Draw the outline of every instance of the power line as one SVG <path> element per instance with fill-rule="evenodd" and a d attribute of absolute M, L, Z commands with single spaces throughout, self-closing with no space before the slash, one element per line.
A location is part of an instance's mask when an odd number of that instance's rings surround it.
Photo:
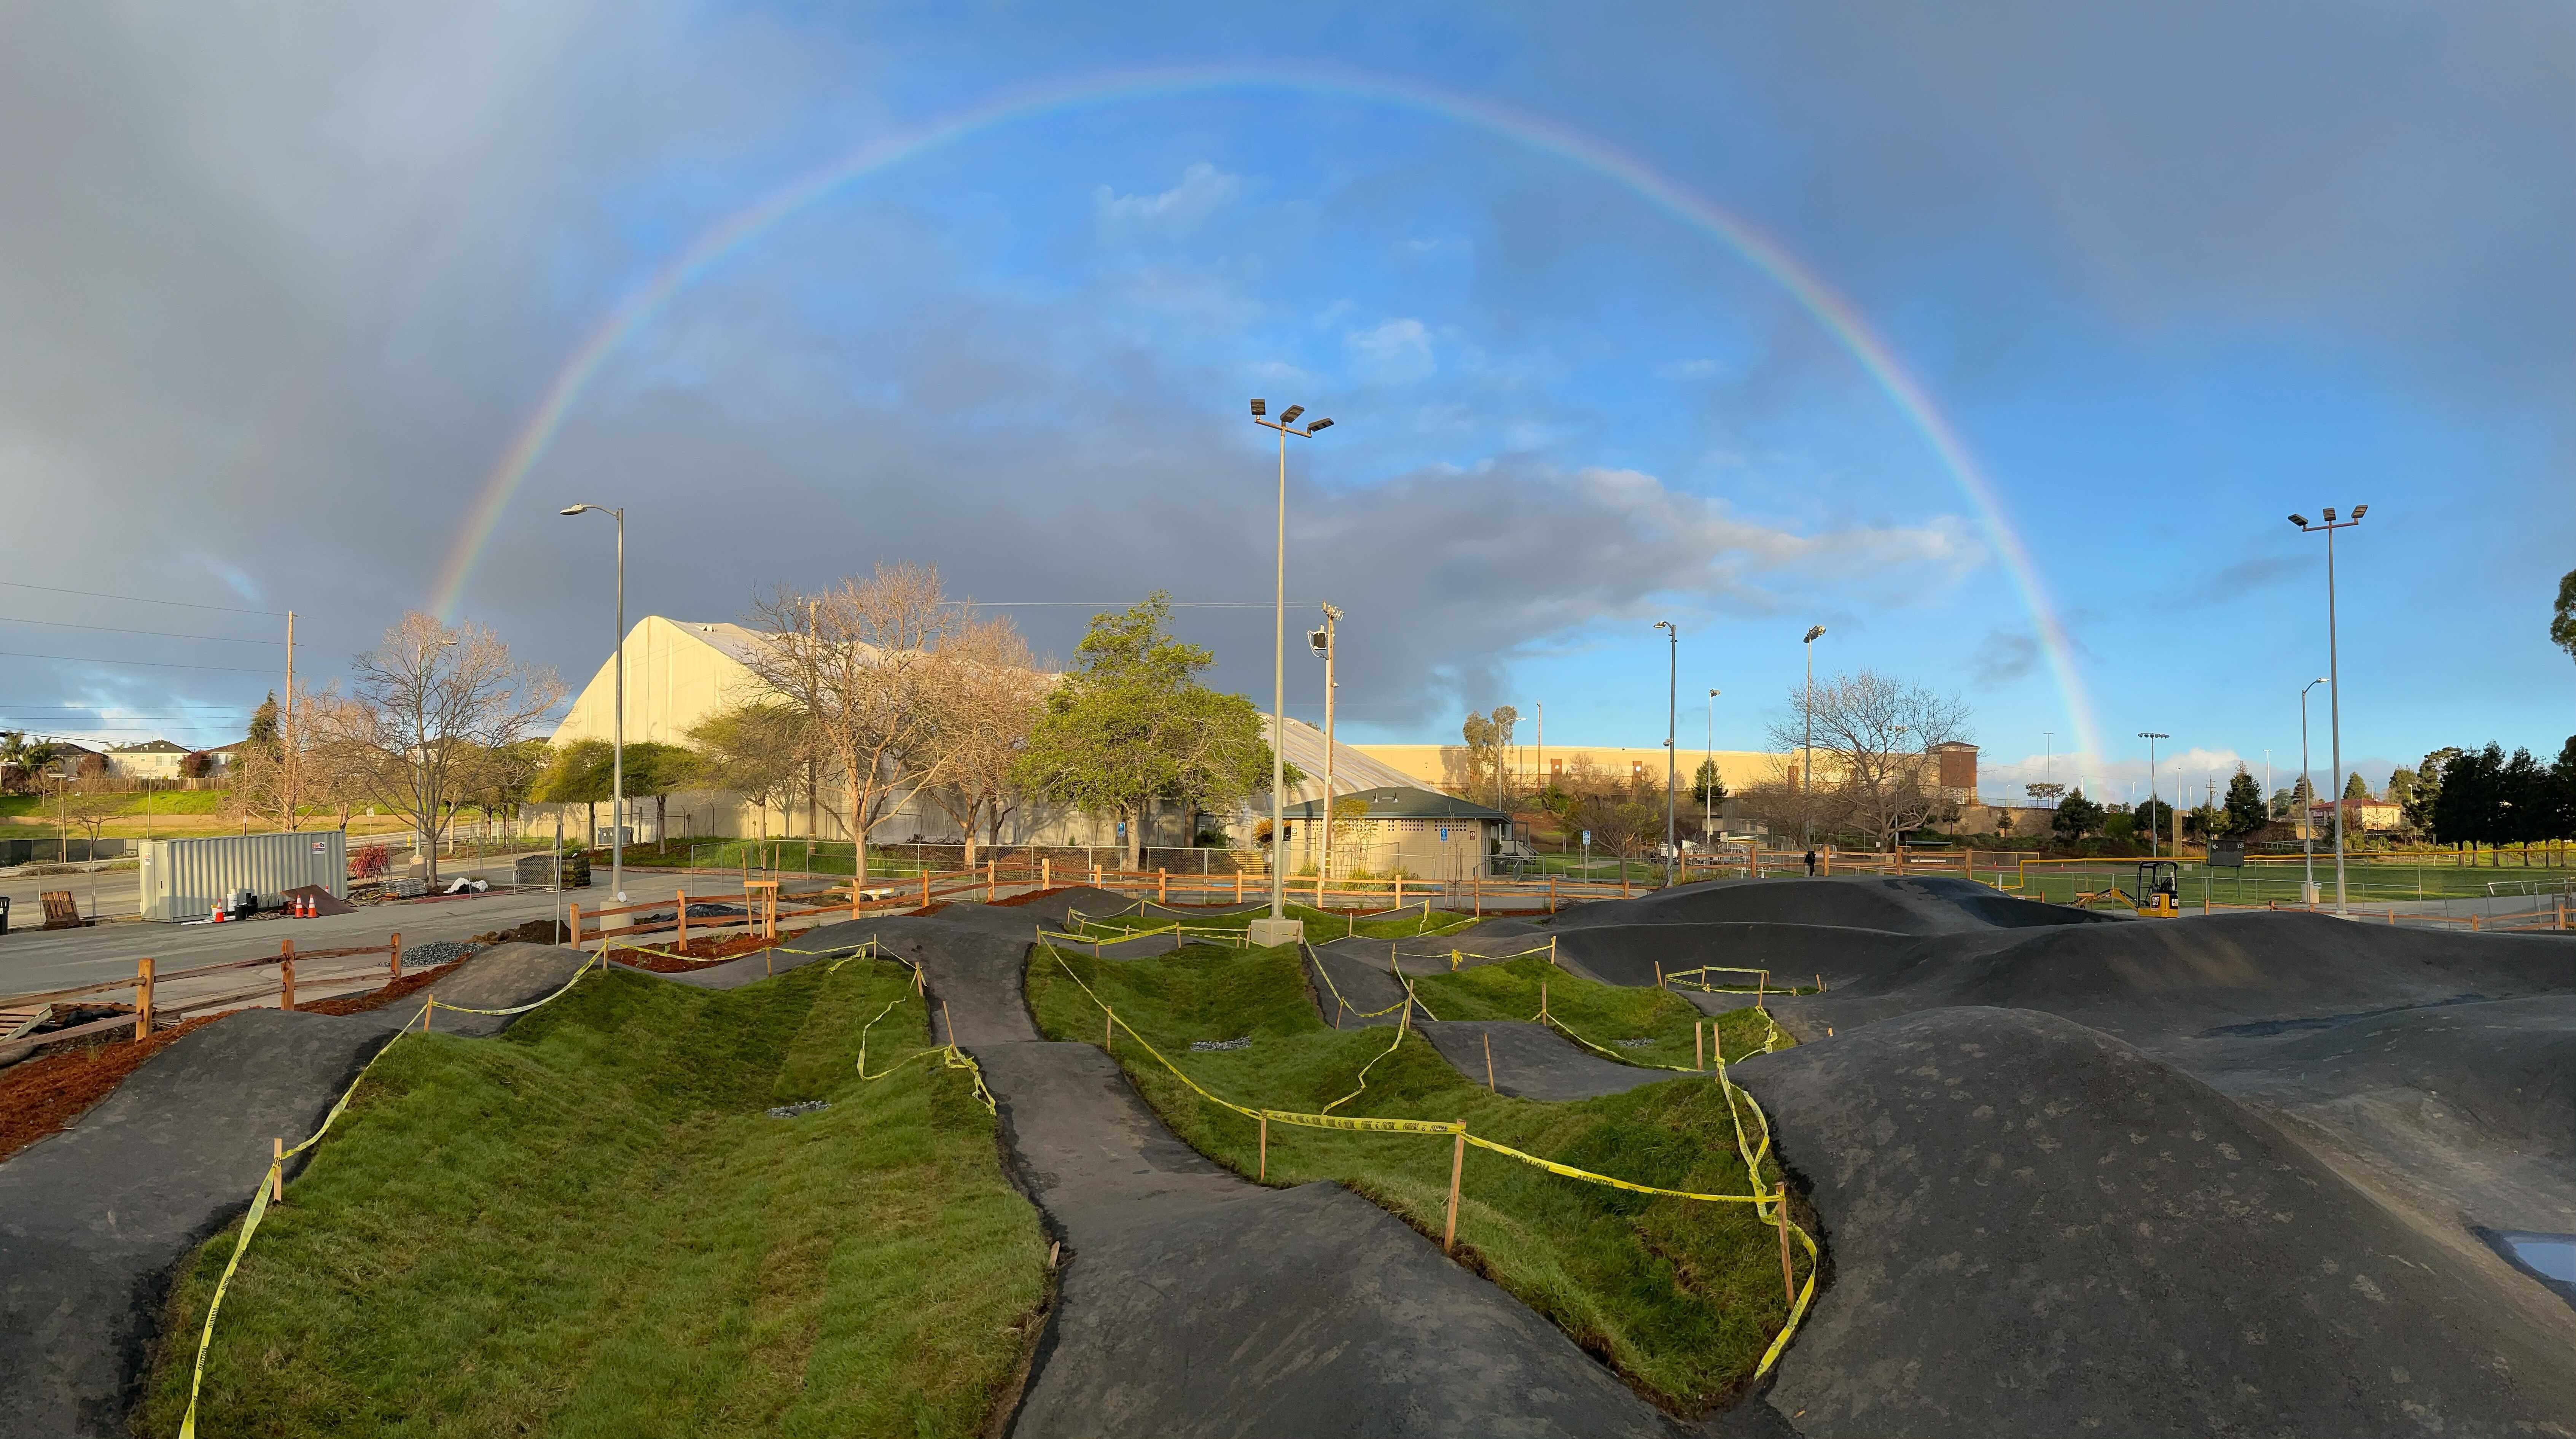
<path fill-rule="evenodd" d="M 284 618 L 285 612 L 275 612 L 119 595 L 1 580 L 0 585 L 18 588 L 104 599 L 198 609 L 220 612 Z"/>
<path fill-rule="evenodd" d="M 96 664 L 175 668 L 268 675 L 275 674 L 274 670 L 263 668 L 229 667 L 82 657 L 58 656 L 0 651 L 0 657 L 22 658 L 80 664 Z"/>
<path fill-rule="evenodd" d="M 254 639 L 164 632 L 8 617 L 0 617 L 0 623 L 12 623 L 203 641 L 252 644 L 284 647 L 284 640 Z"/>

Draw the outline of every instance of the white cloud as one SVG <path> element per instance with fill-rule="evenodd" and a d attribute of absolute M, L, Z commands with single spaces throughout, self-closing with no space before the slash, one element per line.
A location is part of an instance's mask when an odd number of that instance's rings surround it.
<path fill-rule="evenodd" d="M 1156 226 L 1183 229 L 1193 228 L 1232 199 L 1241 189 L 1240 177 L 1221 171 L 1206 161 L 1189 164 L 1173 188 L 1153 194 L 1120 194 L 1104 183 L 1095 187 L 1093 195 L 1096 212 L 1105 223 L 1122 226 Z"/>
<path fill-rule="evenodd" d="M 1365 377 L 1384 383 L 1401 383 L 1428 378 L 1436 369 L 1429 333 L 1419 319 L 1403 318 L 1385 322 L 1373 329 L 1351 333 L 1345 337 L 1355 366 Z"/>

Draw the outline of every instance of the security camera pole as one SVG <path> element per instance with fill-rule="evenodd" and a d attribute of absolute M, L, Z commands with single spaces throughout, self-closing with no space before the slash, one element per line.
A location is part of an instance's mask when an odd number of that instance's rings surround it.
<path fill-rule="evenodd" d="M 1334 674 L 1336 629 L 1341 613 L 1333 604 L 1322 603 L 1324 626 L 1309 632 L 1310 649 L 1324 662 L 1325 693 L 1324 716 L 1325 755 L 1324 768 L 1323 835 L 1320 846 L 1319 875 L 1329 879 L 1332 843 L 1331 817 L 1334 793 L 1334 728 L 1336 679 Z"/>
<path fill-rule="evenodd" d="M 1285 826 L 1284 821 L 1284 628 L 1285 476 L 1286 439 L 1293 433 L 1307 438 L 1334 424 L 1330 418 L 1319 418 L 1298 429 L 1293 424 L 1304 411 L 1302 405 L 1291 404 L 1276 420 L 1266 419 L 1266 401 L 1256 398 L 1249 401 L 1253 422 L 1279 433 L 1274 628 L 1274 695 L 1272 741 L 1273 756 L 1270 909 L 1267 919 L 1252 922 L 1248 939 L 1255 945 L 1293 944 L 1302 940 L 1302 922 L 1288 920 L 1284 913 Z"/>
<path fill-rule="evenodd" d="M 2328 566 L 2329 669 L 2331 794 L 2334 811 L 2334 844 L 2337 887 L 2336 914 L 2347 914 L 2343 777 L 2340 762 L 2339 712 L 2340 688 L 2337 655 L 2334 552 L 2333 534 L 2336 529 L 2355 527 L 2363 518 L 2368 505 L 2354 505 L 2349 518 L 2339 521 L 2332 507 L 2321 510 L 2322 523 L 2312 523 L 2299 513 L 2287 517 L 2304 532 L 2325 532 Z"/>
<path fill-rule="evenodd" d="M 1826 632 L 1825 626 L 1815 625 L 1806 632 L 1802 641 L 1806 657 L 1805 697 L 1802 704 L 1806 730 L 1805 746 L 1802 752 L 1803 774 L 1801 797 L 1803 840 L 1806 848 L 1812 852 L 1812 643 Z"/>
<path fill-rule="evenodd" d="M 1667 786 L 1667 840 L 1665 848 L 1666 872 L 1665 887 L 1672 887 L 1676 880 L 1678 859 L 1676 815 L 1676 761 L 1675 724 L 1677 716 L 1677 654 L 1678 630 L 1672 621 L 1657 621 L 1655 627 L 1668 631 L 1668 730 L 1665 745 L 1668 763 Z"/>

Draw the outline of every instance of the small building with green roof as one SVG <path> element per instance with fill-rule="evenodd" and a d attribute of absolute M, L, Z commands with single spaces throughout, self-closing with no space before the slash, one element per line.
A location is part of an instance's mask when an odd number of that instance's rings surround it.
<path fill-rule="evenodd" d="M 1410 878 L 1451 883 L 1487 876 L 1490 860 L 1512 837 L 1512 819 L 1502 811 L 1434 791 L 1405 786 L 1389 786 L 1342 795 L 1335 801 L 1329 876 L 1402 874 Z M 1315 874 L 1325 854 L 1322 801 L 1309 800 L 1284 809 L 1289 873 Z"/>

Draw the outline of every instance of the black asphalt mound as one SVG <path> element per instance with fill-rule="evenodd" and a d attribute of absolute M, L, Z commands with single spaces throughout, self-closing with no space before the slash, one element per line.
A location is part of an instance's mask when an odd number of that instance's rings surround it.
<path fill-rule="evenodd" d="M 1689 1077 L 1677 1071 L 1622 1064 L 1593 1054 L 1569 1042 L 1547 1026 L 1534 1022 L 1484 1021 L 1419 1022 L 1420 1032 L 1462 1075 L 1477 1083 L 1487 1080 L 1488 1040 L 1494 1083 L 1499 1092 L 1516 1097 L 1544 1101 L 1580 1100 Z"/>
<path fill-rule="evenodd" d="M 1655 984 L 1658 970 L 1666 976 L 1713 965 L 1769 970 L 1781 984 L 1812 986 L 1820 974 L 1831 984 L 1884 974 L 1905 961 L 1924 941 L 1915 936 L 1857 927 L 1747 922 L 1718 923 L 1651 923 L 1592 925 L 1558 936 L 1558 962 L 1571 969 L 1607 983 L 1638 987 Z M 1752 982 L 1749 976 L 1719 975 L 1713 982 Z"/>
<path fill-rule="evenodd" d="M 1399 1021 L 1400 1012 L 1388 1009 L 1401 1003 L 1406 990 L 1392 972 L 1382 940 L 1344 940 L 1305 948 L 1309 973 L 1309 987 L 1324 1021 L 1339 1028 L 1391 1025 Z M 1337 1010 L 1336 996 L 1349 1008 Z"/>
<path fill-rule="evenodd" d="M 244 1208 L 269 1162 L 272 1137 L 295 1143 L 310 1133 L 369 1058 L 421 1009 L 415 999 L 349 1017 L 253 1008 L 235 1012 L 182 1037 L 147 1062 L 69 1131 L 40 1141 L 0 1164 L 0 1435 L 122 1435 L 169 1276 L 179 1262 Z M 508 1008 L 550 995 L 586 962 L 577 951 L 510 943 L 479 953 L 431 988 L 442 1001 L 477 1008 Z M 492 1034 L 509 1019 L 440 1012 L 435 1026 L 449 1032 Z"/>
<path fill-rule="evenodd" d="M 2305 913 L 2251 913 L 2210 918 L 1936 936 L 1897 952 L 1872 955 L 1876 972 L 1850 975 L 1819 999 L 1784 1002 L 1783 1014 L 1843 1026 L 1934 1007 L 1977 1005 L 2040 1009 L 2143 1043 L 2259 1036 L 2297 1028 L 2320 1028 L 2377 1013 L 2469 1000 L 2576 992 L 2576 942 L 2550 936 L 2473 935 L 2361 924 Z"/>
<path fill-rule="evenodd" d="M 1944 877 L 1911 878 L 1856 876 L 1835 878 L 1740 879 L 1703 881 L 1628 899 L 1584 903 L 1557 916 L 1551 923 L 1561 931 L 1596 925 L 1649 924 L 1702 924 L 1740 922 L 1861 928 L 1920 935 L 1969 931 L 2125 922 L 2123 917 L 2022 900 L 1968 880 Z"/>
<path fill-rule="evenodd" d="M 1332 1184 L 1266 1190 L 1226 1173 L 1173 1138 L 1145 1108 L 1112 1060 L 1089 1044 L 1024 1043 L 979 1047 L 977 1057 L 1002 1104 L 1008 1142 L 1031 1193 L 1066 1239 L 1070 1263 L 1012 1433 L 1032 1439 L 1063 1435 L 1667 1435 L 1674 1427 L 1533 1312 L 1456 1265 L 1386 1211 Z"/>
<path fill-rule="evenodd" d="M 2565 1434 L 2576 1419 L 2576 1314 L 2494 1261 L 2479 1267 L 2363 1198 L 2305 1150 L 2216 1091 L 2109 1036 L 2029 1010 L 1953 1009 L 1899 1018 L 1735 1066 L 1734 1073 L 1774 1117 L 1785 1162 L 1802 1174 L 1831 1255 L 1831 1280 L 1764 1401 L 1810 1436 Z"/>

